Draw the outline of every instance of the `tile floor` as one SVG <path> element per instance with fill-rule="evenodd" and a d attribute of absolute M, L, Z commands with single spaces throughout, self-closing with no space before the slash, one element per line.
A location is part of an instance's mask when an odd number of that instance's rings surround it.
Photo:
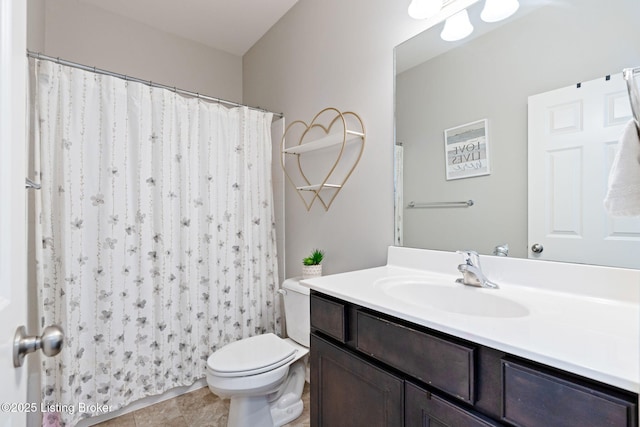
<path fill-rule="evenodd" d="M 208 388 L 206 387 L 194 391 L 124 415 L 96 425 L 102 427 L 211 427 L 226 427 L 229 405 L 229 400 L 223 400 L 212 394 Z M 306 382 L 303 394 L 304 411 L 300 417 L 284 427 L 310 427 L 309 398 L 309 386 Z"/>

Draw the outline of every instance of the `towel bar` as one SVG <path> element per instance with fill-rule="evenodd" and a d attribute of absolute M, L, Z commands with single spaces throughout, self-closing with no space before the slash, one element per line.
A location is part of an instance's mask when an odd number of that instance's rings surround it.
<path fill-rule="evenodd" d="M 461 201 L 439 202 L 435 202 L 417 203 L 413 201 L 409 202 L 406 208 L 432 208 L 455 207 L 469 207 L 474 205 L 474 200 L 468 200 L 466 201 Z"/>

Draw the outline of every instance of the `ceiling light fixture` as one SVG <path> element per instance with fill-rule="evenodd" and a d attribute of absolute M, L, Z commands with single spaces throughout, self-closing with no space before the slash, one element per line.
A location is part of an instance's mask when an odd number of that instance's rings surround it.
<path fill-rule="evenodd" d="M 409 16 L 415 19 L 426 19 L 436 15 L 441 9 L 443 1 L 441 0 L 412 0 L 408 8 L 408 12 Z"/>
<path fill-rule="evenodd" d="M 481 19 L 487 23 L 497 22 L 507 18 L 512 15 L 518 10 L 519 6 L 518 0 L 486 0 L 485 5 L 481 13 Z"/>
<path fill-rule="evenodd" d="M 474 28 L 470 21 L 467 10 L 463 9 L 446 19 L 444 27 L 441 33 L 441 38 L 446 41 L 457 41 L 463 39 L 471 34 Z M 485 4 L 480 16 L 483 21 L 490 23 L 501 21 L 513 15 L 520 7 L 518 0 L 485 0 Z M 411 0 L 408 10 L 408 14 L 415 19 L 426 19 L 431 18 L 439 13 L 442 9 L 444 4 L 448 6 L 456 0 Z"/>
<path fill-rule="evenodd" d="M 466 9 L 463 10 L 448 18 L 445 23 L 443 30 L 441 33 L 441 38 L 446 41 L 455 41 L 463 39 L 472 33 L 473 27 L 471 23 Z"/>

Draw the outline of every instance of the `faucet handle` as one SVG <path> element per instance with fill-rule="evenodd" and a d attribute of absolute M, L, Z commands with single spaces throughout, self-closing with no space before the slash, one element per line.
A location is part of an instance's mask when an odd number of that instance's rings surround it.
<path fill-rule="evenodd" d="M 476 251 L 466 250 L 459 250 L 455 252 L 463 256 L 465 264 L 479 267 L 479 255 Z"/>

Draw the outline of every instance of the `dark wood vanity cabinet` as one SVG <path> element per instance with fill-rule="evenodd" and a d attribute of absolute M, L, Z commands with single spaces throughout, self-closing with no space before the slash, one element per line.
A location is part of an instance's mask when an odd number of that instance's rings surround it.
<path fill-rule="evenodd" d="M 399 426 L 462 427 L 514 426 L 526 427 L 638 427 L 637 410 L 637 395 L 537 364 L 470 342 L 311 291 L 311 425 L 315 427 Z"/>

